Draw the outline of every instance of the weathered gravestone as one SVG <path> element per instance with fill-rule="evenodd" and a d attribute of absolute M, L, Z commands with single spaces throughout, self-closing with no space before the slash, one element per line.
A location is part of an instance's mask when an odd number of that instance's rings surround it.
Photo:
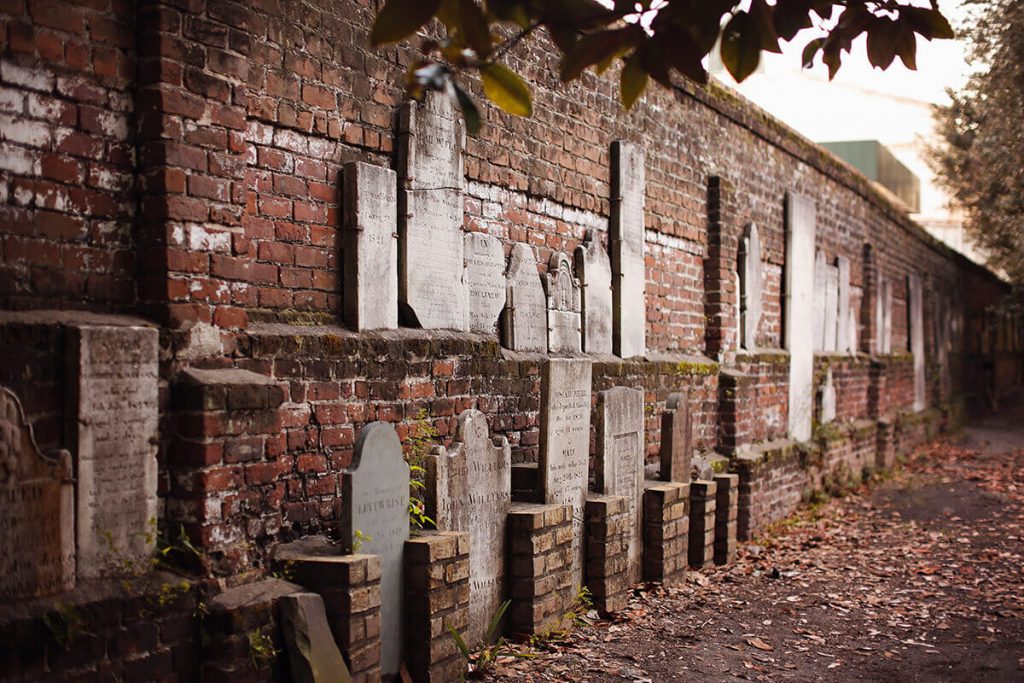
<path fill-rule="evenodd" d="M 500 315 L 505 306 L 507 293 L 504 250 L 500 240 L 492 236 L 476 232 L 465 233 L 464 244 L 464 253 L 466 265 L 467 309 L 469 331 L 490 334 L 494 333 Z"/>
<path fill-rule="evenodd" d="M 908 320 L 910 340 L 910 349 L 913 357 L 914 377 L 914 395 L 913 410 L 922 412 L 926 406 L 925 346 L 924 339 L 923 287 L 920 276 L 912 273 L 908 278 Z"/>
<path fill-rule="evenodd" d="M 553 353 L 577 353 L 581 351 L 581 296 L 579 280 L 574 277 L 569 259 L 565 254 L 555 253 L 551 257 L 548 271 L 544 279 L 547 303 L 548 350 Z"/>
<path fill-rule="evenodd" d="M 816 209 L 813 200 L 805 196 L 789 193 L 787 197 L 786 214 L 787 225 L 786 231 L 784 342 L 790 356 L 788 422 L 790 437 L 803 442 L 811 437 L 814 400 L 813 389 L 815 326 L 814 286 L 817 272 L 815 253 Z"/>
<path fill-rule="evenodd" d="M 825 300 L 824 337 L 824 351 L 833 352 L 837 351 L 838 331 L 838 302 L 839 276 L 838 267 L 831 265 L 826 265 L 825 272 L 826 277 Z"/>
<path fill-rule="evenodd" d="M 288 653 L 289 666 L 292 683 L 348 683 L 351 677 L 328 624 L 323 601 L 318 593 L 295 593 L 282 597 L 279 602 L 279 613 L 282 621 L 281 629 Z"/>
<path fill-rule="evenodd" d="M 523 351 L 543 352 L 547 350 L 547 309 L 546 298 L 532 247 L 522 243 L 517 243 L 512 247 L 511 261 L 508 269 L 506 306 L 503 316 L 504 345 L 512 350 Z"/>
<path fill-rule="evenodd" d="M 814 260 L 813 285 L 813 297 L 814 351 L 824 351 L 826 347 L 827 269 L 827 264 L 824 252 L 816 249 Z"/>
<path fill-rule="evenodd" d="M 627 553 L 627 576 L 630 584 L 641 581 L 642 529 L 641 499 L 644 476 L 644 391 L 622 387 L 615 387 L 598 393 L 597 428 L 596 488 L 600 493 L 626 497 L 633 533 Z"/>
<path fill-rule="evenodd" d="M 836 390 L 834 385 L 833 372 L 830 366 L 826 373 L 825 380 L 820 390 L 821 394 L 821 407 L 819 419 L 819 423 L 823 425 L 836 420 L 837 402 Z"/>
<path fill-rule="evenodd" d="M 571 505 L 573 510 L 573 576 L 576 583 L 582 586 L 583 568 L 584 507 L 588 482 L 590 432 L 592 363 L 587 359 L 551 359 L 544 363 L 542 369 L 540 446 L 539 465 L 544 503 Z"/>
<path fill-rule="evenodd" d="M 583 333 L 582 350 L 588 353 L 611 354 L 613 350 L 612 337 L 612 275 L 610 259 L 601 242 L 599 235 L 592 229 L 587 231 L 586 238 L 582 245 L 577 247 L 574 254 L 576 270 L 581 286 L 581 313 Z"/>
<path fill-rule="evenodd" d="M 345 165 L 343 176 L 343 243 L 344 263 L 343 310 L 346 323 L 354 330 L 381 329 L 395 329 L 398 325 L 398 273 L 397 194 L 396 173 L 390 169 L 361 162 L 350 162 Z"/>
<path fill-rule="evenodd" d="M 851 287 L 850 260 L 843 256 L 837 256 L 837 265 L 838 282 L 837 293 L 837 339 L 836 350 L 842 353 L 846 353 L 852 351 L 850 331 L 850 307 Z"/>
<path fill-rule="evenodd" d="M 642 356 L 646 353 L 646 319 L 644 242 L 645 164 L 645 152 L 643 148 L 631 142 L 617 141 L 612 143 L 612 180 L 610 238 L 611 242 L 611 261 L 613 276 L 613 347 L 616 354 L 623 358 Z"/>
<path fill-rule="evenodd" d="M 747 228 L 746 234 L 741 243 L 739 265 L 741 300 L 741 337 L 743 348 L 749 351 L 755 351 L 757 346 L 756 340 L 762 314 L 763 266 L 761 260 L 761 250 L 759 234 L 756 224 L 750 223 Z"/>
<path fill-rule="evenodd" d="M 876 330 L 876 353 L 883 354 L 891 354 L 891 325 L 893 293 L 891 283 L 884 278 L 879 278 L 876 290 L 876 308 L 875 312 Z"/>
<path fill-rule="evenodd" d="M 428 515 L 434 519 L 439 530 L 470 532 L 469 580 L 470 590 L 467 642 L 474 647 L 482 643 L 491 619 L 499 609 L 504 598 L 505 536 L 507 516 L 511 507 L 511 449 L 505 436 L 490 438 L 486 417 L 478 410 L 467 410 L 459 415 L 455 442 L 449 448 L 437 447 L 427 460 Z"/>
<path fill-rule="evenodd" d="M 856 355 L 859 350 L 859 323 L 857 313 L 857 309 L 851 306 L 847 316 L 848 323 L 847 328 L 848 350 L 851 355 Z"/>
<path fill-rule="evenodd" d="M 76 379 L 69 397 L 68 438 L 75 456 L 77 480 L 76 512 L 77 574 L 83 579 L 147 568 L 154 545 L 157 512 L 158 384 L 158 330 L 149 327 L 80 325 L 69 328 L 68 353 L 68 376 Z"/>
<path fill-rule="evenodd" d="M 409 467 L 404 459 L 401 444 L 393 425 L 383 422 L 372 422 L 363 428 L 356 442 L 351 467 L 342 474 L 343 505 L 340 517 L 340 539 L 347 550 L 379 556 L 381 561 L 381 672 L 386 676 L 398 673 L 401 664 L 403 628 L 402 610 L 404 545 L 409 536 Z"/>
<path fill-rule="evenodd" d="M 446 94 L 429 92 L 423 102 L 408 101 L 401 111 L 399 141 L 399 173 L 402 185 L 399 194 L 399 299 L 409 322 L 430 329 L 466 329 L 466 299 L 464 290 L 463 225 L 463 151 L 465 135 L 461 118 Z"/>
<path fill-rule="evenodd" d="M 660 472 L 659 476 L 662 481 L 686 482 L 690 481 L 692 450 L 692 430 L 688 397 L 683 393 L 671 393 L 668 398 L 666 408 L 661 417 Z"/>
<path fill-rule="evenodd" d="M 71 590 L 75 579 L 74 508 L 71 458 L 68 452 L 62 451 L 53 459 L 46 457 L 39 451 L 17 396 L 6 388 L 0 386 L 0 600 L 7 601 L 51 595 Z"/>

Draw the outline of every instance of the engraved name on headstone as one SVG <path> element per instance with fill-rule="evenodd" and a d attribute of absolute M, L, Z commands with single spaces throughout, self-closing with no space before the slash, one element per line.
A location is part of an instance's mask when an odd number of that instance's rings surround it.
<path fill-rule="evenodd" d="M 814 260 L 813 283 L 813 295 L 814 351 L 824 351 L 826 347 L 826 321 L 827 295 L 827 264 L 824 252 L 816 249 Z"/>
<path fill-rule="evenodd" d="M 423 103 L 408 101 L 401 110 L 399 141 L 399 172 L 401 183 L 399 198 L 399 296 L 403 314 L 410 322 L 424 328 L 465 330 L 467 322 L 464 284 L 463 199 L 463 151 L 465 135 L 461 118 L 445 94 L 429 92 Z"/>
<path fill-rule="evenodd" d="M 343 176 L 343 192 L 344 218 L 342 231 L 344 260 L 343 307 L 345 321 L 353 330 L 392 329 L 398 327 L 398 277 L 397 184 L 395 172 L 387 168 L 361 162 L 350 162 L 345 165 Z"/>
<path fill-rule="evenodd" d="M 847 353 L 855 349 L 851 346 L 850 327 L 849 323 L 851 306 L 850 307 L 851 286 L 850 260 L 843 256 L 837 256 L 836 264 L 838 277 L 837 300 L 838 311 L 837 318 L 837 339 L 836 350 L 842 353 Z"/>
<path fill-rule="evenodd" d="M 837 352 L 838 332 L 838 306 L 839 274 L 838 267 L 828 264 L 825 269 L 826 281 L 825 295 L 824 348 L 826 352 Z"/>
<path fill-rule="evenodd" d="M 511 449 L 505 436 L 490 438 L 486 417 L 478 410 L 467 410 L 459 415 L 455 440 L 449 448 L 437 447 L 427 460 L 428 512 L 440 530 L 470 532 L 469 580 L 470 589 L 469 627 L 466 635 L 470 646 L 482 644 L 491 619 L 500 607 L 504 597 L 505 534 L 506 519 L 511 506 Z"/>
<path fill-rule="evenodd" d="M 689 482 L 692 453 L 692 427 L 688 397 L 684 392 L 670 394 L 666 403 L 666 408 L 661 417 L 660 472 L 659 476 L 662 481 Z"/>
<path fill-rule="evenodd" d="M 464 244 L 464 254 L 466 265 L 467 310 L 469 331 L 490 334 L 495 332 L 499 317 L 506 304 L 507 290 L 505 275 L 505 260 L 503 246 L 498 238 L 478 232 L 465 233 Z"/>
<path fill-rule="evenodd" d="M 507 280 L 507 294 L 506 307 L 503 313 L 503 343 L 507 348 L 518 351 L 547 352 L 547 309 L 546 298 L 532 247 L 523 243 L 517 243 L 513 245 Z"/>
<path fill-rule="evenodd" d="M 920 276 L 912 273 L 908 278 L 908 317 L 910 340 L 910 349 L 913 357 L 914 377 L 914 394 L 913 409 L 918 412 L 924 410 L 926 406 L 926 381 L 923 306 L 923 288 Z"/>
<path fill-rule="evenodd" d="M 645 150 L 632 142 L 617 141 L 612 144 L 611 220 L 610 225 L 611 261 L 613 275 L 613 349 L 622 359 L 646 354 L 645 248 L 644 217 L 645 193 Z"/>
<path fill-rule="evenodd" d="M 623 387 L 615 387 L 598 393 L 597 417 L 596 486 L 598 492 L 608 495 L 624 496 L 628 503 L 628 511 L 633 528 L 633 532 L 627 552 L 627 574 L 630 585 L 641 580 L 642 529 L 641 499 L 644 475 L 644 391 Z"/>
<path fill-rule="evenodd" d="M 80 325 L 69 328 L 68 357 L 69 376 L 75 379 L 74 389 L 69 396 L 71 408 L 68 412 L 68 442 L 74 450 L 77 467 L 76 541 L 77 545 L 77 575 L 83 579 L 120 573 L 130 564 L 147 564 L 154 545 L 153 532 L 157 518 L 158 373 L 158 330 L 149 327 Z"/>
<path fill-rule="evenodd" d="M 544 503 L 571 505 L 573 512 L 573 578 L 576 585 L 582 585 L 583 569 L 584 506 L 588 482 L 590 432 L 592 365 L 590 359 L 551 359 L 544 363 L 542 370 L 540 452 L 539 461 Z"/>
<path fill-rule="evenodd" d="M 581 300 L 582 326 L 583 330 L 582 349 L 588 353 L 611 354 L 613 350 L 612 337 L 612 275 L 610 258 L 601 241 L 599 233 L 590 228 L 587 232 L 584 243 L 577 247 L 574 254 L 576 273 L 580 281 L 582 292 Z"/>
<path fill-rule="evenodd" d="M 746 234 L 741 243 L 739 269 L 741 284 L 741 314 L 740 318 L 742 347 L 748 351 L 755 351 L 757 347 L 757 335 L 762 315 L 763 268 L 761 260 L 761 250 L 759 234 L 756 224 L 750 223 L 747 228 Z"/>
<path fill-rule="evenodd" d="M 553 353 L 577 353 L 581 351 L 581 299 L 580 282 L 573 274 L 571 264 L 567 255 L 560 253 L 553 253 L 550 259 L 548 273 L 543 277 L 547 300 L 548 350 Z"/>
<path fill-rule="evenodd" d="M 814 356 L 816 334 L 815 295 L 816 268 L 815 251 L 816 209 L 813 199 L 790 192 L 787 196 L 786 219 L 784 342 L 790 355 L 788 424 L 790 437 L 798 441 L 805 441 L 811 437 L 814 400 L 813 390 Z"/>
<path fill-rule="evenodd" d="M 10 390 L 0 386 L 0 600 L 7 601 L 46 596 L 72 590 L 75 578 L 74 509 L 71 457 L 67 451 L 62 451 L 51 459 L 40 453 L 17 396 Z"/>
<path fill-rule="evenodd" d="M 398 674 L 402 660 L 403 624 L 402 610 L 404 545 L 409 536 L 409 467 L 404 460 L 400 441 L 392 424 L 378 421 L 365 425 L 356 441 L 351 467 L 342 474 L 342 506 L 340 518 L 340 537 L 345 548 L 363 554 L 379 555 L 381 562 L 381 673 L 386 676 Z"/>

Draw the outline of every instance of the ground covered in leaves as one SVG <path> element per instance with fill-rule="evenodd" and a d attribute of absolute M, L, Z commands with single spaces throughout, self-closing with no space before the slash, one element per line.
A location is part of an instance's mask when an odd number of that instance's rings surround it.
<path fill-rule="evenodd" d="M 614 620 L 596 620 L 558 641 L 515 645 L 516 651 L 535 655 L 528 659 L 502 656 L 491 681 L 969 681 L 1024 681 L 1024 408 L 985 420 L 962 434 L 923 447 L 888 480 L 876 480 L 855 493 L 806 510 L 780 524 L 755 543 L 742 545 L 735 565 L 688 575 L 686 586 L 668 590 L 652 586 L 635 592 L 628 611 Z"/>

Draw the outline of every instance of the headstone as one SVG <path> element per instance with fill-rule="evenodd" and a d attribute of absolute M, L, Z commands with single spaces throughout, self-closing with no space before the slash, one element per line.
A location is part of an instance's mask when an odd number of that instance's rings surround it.
<path fill-rule="evenodd" d="M 837 407 L 836 402 L 837 400 L 833 377 L 833 373 L 831 367 L 827 369 L 825 380 L 821 388 L 821 411 L 819 419 L 819 424 L 827 424 L 835 420 Z"/>
<path fill-rule="evenodd" d="M 624 496 L 627 500 L 629 516 L 633 525 L 633 533 L 627 552 L 627 574 L 630 585 L 641 580 L 642 530 L 641 498 L 643 486 L 645 455 L 644 422 L 644 391 L 622 387 L 615 387 L 598 393 L 597 417 L 596 486 L 598 492 L 608 495 Z"/>
<path fill-rule="evenodd" d="M 547 302 L 548 351 L 554 353 L 577 353 L 581 351 L 581 299 L 580 282 L 573 274 L 569 257 L 561 253 L 553 253 L 549 263 L 549 269 L 544 279 Z"/>
<path fill-rule="evenodd" d="M 505 306 L 507 293 L 504 250 L 500 240 L 492 236 L 476 232 L 465 233 L 464 248 L 466 267 L 466 280 L 468 307 L 468 331 L 490 334 L 494 334 L 501 312 Z"/>
<path fill-rule="evenodd" d="M 816 211 L 814 201 L 808 197 L 791 193 L 787 195 L 786 217 L 787 221 L 786 237 L 784 336 L 786 348 L 790 355 L 788 421 L 790 437 L 798 441 L 806 441 L 811 437 L 814 399 L 813 388 L 815 327 L 814 288 L 817 268 L 809 267 L 815 262 Z"/>
<path fill-rule="evenodd" d="M 908 301 L 910 348 L 913 357 L 914 375 L 914 396 L 913 409 L 919 412 L 925 409 L 927 400 L 926 396 L 925 355 L 923 309 L 923 289 L 920 276 L 911 273 L 908 277 Z"/>
<path fill-rule="evenodd" d="M 328 624 L 323 601 L 319 593 L 304 593 L 289 594 L 278 600 L 279 612 L 282 623 L 281 630 L 288 654 L 289 667 L 293 683 L 348 683 L 351 677 Z"/>
<path fill-rule="evenodd" d="M 827 265 L 825 269 L 826 279 L 825 302 L 824 337 L 824 352 L 837 352 L 838 330 L 838 309 L 839 274 L 837 266 Z"/>
<path fill-rule="evenodd" d="M 883 315 L 883 353 L 890 354 L 892 351 L 892 323 L 893 301 L 893 288 L 891 282 L 886 281 L 884 287 L 883 302 L 884 306 Z"/>
<path fill-rule="evenodd" d="M 857 355 L 859 348 L 858 344 L 859 336 L 859 326 L 857 314 L 855 309 L 851 307 L 847 316 L 848 322 L 847 329 L 848 327 L 847 337 L 849 348 L 850 355 Z"/>
<path fill-rule="evenodd" d="M 666 408 L 661 417 L 660 476 L 661 481 L 689 482 L 690 472 L 692 453 L 692 429 L 688 397 L 683 393 L 671 393 L 668 398 Z"/>
<path fill-rule="evenodd" d="M 397 674 L 402 661 L 402 633 L 403 557 L 404 545 L 409 536 L 409 467 L 404 459 L 401 444 L 393 425 L 380 421 L 367 424 L 362 430 L 356 442 L 351 467 L 342 474 L 342 508 L 340 518 L 340 537 L 344 547 L 357 553 L 379 555 L 381 562 L 381 669 L 384 676 Z"/>
<path fill-rule="evenodd" d="M 467 317 L 464 287 L 463 226 L 463 151 L 465 135 L 461 119 L 447 94 L 430 92 L 422 103 L 411 101 L 405 103 L 401 112 L 399 142 L 399 173 L 402 185 L 399 195 L 399 298 L 403 312 L 410 322 L 423 328 L 465 330 Z"/>
<path fill-rule="evenodd" d="M 756 340 L 762 314 L 763 271 L 759 233 L 756 224 L 750 223 L 747 228 L 746 234 L 741 244 L 739 269 L 741 281 L 741 337 L 743 348 L 749 351 L 755 351 L 757 347 Z"/>
<path fill-rule="evenodd" d="M 75 577 L 74 508 L 71 458 L 68 452 L 62 451 L 53 459 L 44 456 L 38 448 L 17 396 L 6 388 L 0 386 L 0 600 L 7 602 L 56 594 L 73 589 Z"/>
<path fill-rule="evenodd" d="M 513 350 L 520 351 L 547 352 L 547 307 L 546 298 L 532 247 L 523 243 L 517 243 L 513 245 L 507 280 L 507 297 L 503 323 L 504 345 Z"/>
<path fill-rule="evenodd" d="M 158 474 L 157 453 L 159 434 L 158 378 L 159 330 L 137 326 L 104 326 L 82 325 L 69 328 L 68 355 L 68 376 L 77 379 L 69 396 L 67 443 L 72 446 L 77 472 L 76 532 L 78 577 L 91 578 L 147 568 L 155 543 Z"/>
<path fill-rule="evenodd" d="M 470 532 L 469 581 L 470 587 L 468 641 L 473 648 L 483 642 L 492 616 L 498 611 L 504 598 L 505 533 L 506 519 L 511 506 L 511 449 L 505 436 L 490 438 L 486 416 L 477 410 L 466 410 L 459 416 L 455 441 L 447 450 L 440 446 L 427 459 L 428 512 L 440 530 Z"/>
<path fill-rule="evenodd" d="M 397 194 L 396 173 L 390 169 L 361 162 L 350 162 L 345 165 L 343 176 L 344 228 L 342 232 L 344 260 L 343 306 L 345 321 L 353 330 L 393 329 L 398 327 L 398 265 Z"/>
<path fill-rule="evenodd" d="M 813 297 L 814 351 L 824 351 L 826 346 L 826 323 L 827 293 L 827 265 L 824 252 L 818 249 L 814 255 L 813 288 Z"/>
<path fill-rule="evenodd" d="M 843 353 L 847 353 L 856 349 L 851 344 L 850 328 L 849 324 L 851 307 L 850 305 L 851 287 L 850 260 L 843 256 L 837 256 L 838 287 L 837 292 L 838 297 L 837 334 L 836 351 Z"/>
<path fill-rule="evenodd" d="M 576 273 L 580 281 L 582 292 L 582 325 L 583 331 L 582 348 L 586 353 L 607 354 L 613 353 L 612 334 L 612 275 L 610 259 L 601 242 L 599 235 L 592 229 L 587 231 L 586 239 L 575 251 Z"/>
<path fill-rule="evenodd" d="M 645 164 L 645 152 L 643 148 L 631 142 L 617 141 L 612 144 L 612 182 L 610 235 L 613 294 L 613 349 L 622 359 L 646 354 L 646 318 L 644 242 Z"/>
<path fill-rule="evenodd" d="M 592 363 L 587 359 L 550 359 L 543 365 L 541 395 L 541 423 L 539 465 L 544 503 L 571 505 L 573 510 L 573 576 L 576 585 L 582 585 L 583 569 L 584 506 L 588 484 L 590 432 Z"/>

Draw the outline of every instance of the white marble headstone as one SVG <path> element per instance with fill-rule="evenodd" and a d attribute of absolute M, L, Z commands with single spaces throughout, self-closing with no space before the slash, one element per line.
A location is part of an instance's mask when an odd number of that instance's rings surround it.
<path fill-rule="evenodd" d="M 755 351 L 757 347 L 757 335 L 762 315 L 763 267 L 761 260 L 761 250 L 759 234 L 756 224 L 749 223 L 741 245 L 739 267 L 741 283 L 741 337 L 743 348 L 749 351 Z"/>
<path fill-rule="evenodd" d="M 826 280 L 825 297 L 824 342 L 823 350 L 827 352 L 834 352 L 838 350 L 837 344 L 838 338 L 838 312 L 839 272 L 837 266 L 827 265 L 825 269 Z"/>
<path fill-rule="evenodd" d="M 592 229 L 587 232 L 585 242 L 576 248 L 574 256 L 577 276 L 580 280 L 582 291 L 582 325 L 583 331 L 582 348 L 586 353 L 611 354 L 613 350 L 612 337 L 612 275 L 610 259 L 597 232 Z"/>
<path fill-rule="evenodd" d="M 612 144 L 612 182 L 610 234 L 613 293 L 613 349 L 623 359 L 646 354 L 645 243 L 644 209 L 646 188 L 645 177 L 645 150 L 633 142 L 617 141 Z"/>
<path fill-rule="evenodd" d="M 505 306 L 507 294 L 504 249 L 500 240 L 492 236 L 476 232 L 470 232 L 465 234 L 464 247 L 466 266 L 466 281 L 468 304 L 468 331 L 491 334 L 495 332 L 499 317 Z"/>
<path fill-rule="evenodd" d="M 361 162 L 350 162 L 345 165 L 343 175 L 343 200 L 344 212 L 343 227 L 344 261 L 343 306 L 345 321 L 353 330 L 393 329 L 398 327 L 398 290 L 397 175 L 390 169 Z"/>
<path fill-rule="evenodd" d="M 882 300 L 883 304 L 882 329 L 882 353 L 889 354 L 892 352 L 892 323 L 893 301 L 893 290 L 891 281 L 885 281 L 884 283 Z"/>
<path fill-rule="evenodd" d="M 836 404 L 837 398 L 834 384 L 832 368 L 828 367 L 825 380 L 821 388 L 821 412 L 819 418 L 820 424 L 827 424 L 835 420 L 837 407 Z"/>
<path fill-rule="evenodd" d="M 913 407 L 915 411 L 923 411 L 926 406 L 926 366 L 924 335 L 923 302 L 923 290 L 921 278 L 916 274 L 910 274 L 908 278 L 908 317 L 910 341 L 910 349 L 913 357 L 914 375 L 914 398 Z"/>
<path fill-rule="evenodd" d="M 814 400 L 813 391 L 814 351 L 815 334 L 814 329 L 814 308 L 816 208 L 813 200 L 806 196 L 790 193 L 787 197 L 786 217 L 787 221 L 786 238 L 784 341 L 790 356 L 788 419 L 790 437 L 798 441 L 806 441 L 811 437 Z"/>
<path fill-rule="evenodd" d="M 813 285 L 813 297 L 814 351 L 822 351 L 826 350 L 826 320 L 827 298 L 827 264 L 824 252 L 820 250 L 816 250 L 814 258 Z"/>
<path fill-rule="evenodd" d="M 851 285 L 850 260 L 843 256 L 837 256 L 838 286 L 838 292 L 837 339 L 836 350 L 842 353 L 847 353 L 856 349 L 851 346 L 850 327 L 849 322 L 851 309 L 850 305 Z"/>
<path fill-rule="evenodd" d="M 506 307 L 503 313 L 503 342 L 506 347 L 518 351 L 547 352 L 547 307 L 546 298 L 532 247 L 523 243 L 517 243 L 513 245 L 510 263 L 508 270 Z"/>
<path fill-rule="evenodd" d="M 543 280 L 547 299 L 548 351 L 554 353 L 577 353 L 581 351 L 581 293 L 579 280 L 574 276 L 568 255 L 554 252 L 550 258 L 548 271 Z"/>

